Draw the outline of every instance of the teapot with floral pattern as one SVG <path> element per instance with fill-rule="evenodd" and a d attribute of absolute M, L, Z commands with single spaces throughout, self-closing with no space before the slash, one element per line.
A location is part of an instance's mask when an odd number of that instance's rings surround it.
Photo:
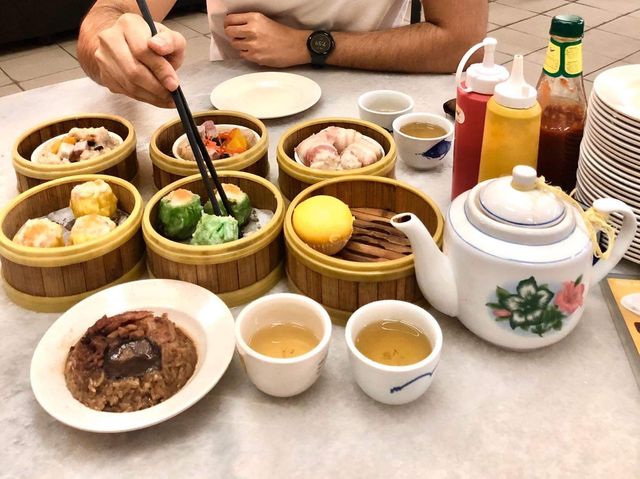
<path fill-rule="evenodd" d="M 582 314 L 589 287 L 599 282 L 621 259 L 633 239 L 637 226 L 636 218 L 631 208 L 619 200 L 608 198 L 596 200 L 586 215 L 571 200 L 536 177 L 536 170 L 527 166 L 515 166 L 512 176 L 488 180 L 456 198 L 448 210 L 442 253 L 420 220 L 411 213 L 400 213 L 392 218 L 391 224 L 406 234 L 412 245 L 417 280 L 422 293 L 435 308 L 446 314 L 457 317 L 471 332 L 492 343 L 509 349 L 522 350 L 534 349 L 552 344 L 563 338 L 575 328 Z M 609 235 L 609 249 L 602 254 L 595 240 L 596 229 L 604 229 Z M 621 229 L 614 241 L 615 230 L 604 221 L 612 213 L 619 213 L 623 219 Z M 594 248 L 600 260 L 593 266 Z"/>

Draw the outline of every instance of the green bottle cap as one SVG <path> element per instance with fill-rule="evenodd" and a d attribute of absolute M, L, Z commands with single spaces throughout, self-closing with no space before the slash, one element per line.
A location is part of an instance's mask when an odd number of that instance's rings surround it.
<path fill-rule="evenodd" d="M 578 38 L 583 36 L 584 30 L 584 21 L 581 16 L 573 15 L 557 15 L 552 20 L 549 33 L 552 35 L 568 38 Z"/>

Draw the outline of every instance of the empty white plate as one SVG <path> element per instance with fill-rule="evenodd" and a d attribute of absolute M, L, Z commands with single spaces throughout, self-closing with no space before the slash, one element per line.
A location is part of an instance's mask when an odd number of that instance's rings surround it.
<path fill-rule="evenodd" d="M 598 75 L 594 81 L 593 90 L 603 103 L 610 106 L 611 108 L 628 116 L 635 121 L 640 121 L 640 64 L 634 65 L 625 65 L 609 69 Z"/>
<path fill-rule="evenodd" d="M 155 279 L 125 283 L 94 294 L 74 306 L 56 320 L 44 335 L 37 346 L 32 359 L 30 375 L 32 389 L 38 402 L 53 417 L 63 423 L 81 430 L 104 433 L 124 432 L 143 428 L 160 423 L 179 414 L 194 404 L 215 386 L 226 370 L 232 358 L 235 346 L 234 325 L 233 316 L 225 304 L 213 293 L 199 286 L 181 281 Z M 198 356 L 196 368 L 191 378 L 178 392 L 166 400 L 154 406 L 134 412 L 102 412 L 87 407 L 72 396 L 65 383 L 64 370 L 69 350 L 85 333 L 87 329 L 105 314 L 110 316 L 132 310 L 147 310 L 159 314 L 165 313 L 195 344 Z"/>
<path fill-rule="evenodd" d="M 281 72 L 262 72 L 243 75 L 228 80 L 215 87 L 211 93 L 210 100 L 214 107 L 219 109 L 240 111 L 254 116 L 260 119 L 278 118 L 295 114 L 305 110 L 317 103 L 321 96 L 321 88 L 315 81 L 300 75 Z"/>

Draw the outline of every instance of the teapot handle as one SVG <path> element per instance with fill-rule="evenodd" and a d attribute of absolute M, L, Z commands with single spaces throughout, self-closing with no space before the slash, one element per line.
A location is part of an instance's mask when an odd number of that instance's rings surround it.
<path fill-rule="evenodd" d="M 601 260 L 592 268 L 591 283 L 596 284 L 601 280 L 615 267 L 627 250 L 634 238 L 637 227 L 637 219 L 632 209 L 627 205 L 619 200 L 611 198 L 602 198 L 594 201 L 593 208 L 600 212 L 605 214 L 614 213 L 620 213 L 623 217 L 622 227 L 617 235 L 615 243 L 611 252 L 608 258 Z"/>

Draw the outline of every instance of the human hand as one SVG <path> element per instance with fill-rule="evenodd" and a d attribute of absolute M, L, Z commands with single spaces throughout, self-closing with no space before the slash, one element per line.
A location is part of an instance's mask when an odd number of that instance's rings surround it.
<path fill-rule="evenodd" d="M 129 12 L 119 17 L 115 24 L 98 34 L 98 45 L 94 55 L 99 68 L 100 82 L 114 93 L 122 93 L 139 100 L 161 107 L 171 108 L 173 104 L 170 92 L 177 89 L 179 82 L 176 70 L 183 62 L 186 45 L 186 41 L 182 35 L 156 22 L 158 34 L 152 37 L 148 26 L 141 16 Z"/>
<path fill-rule="evenodd" d="M 261 13 L 249 12 L 249 13 L 227 14 L 224 21 L 224 31 L 230 41 L 231 46 L 238 51 L 241 57 L 260 65 L 279 68 L 307 63 L 310 61 L 308 51 L 306 47 L 306 41 L 311 31 L 298 30 L 288 27 L 268 18 Z"/>

